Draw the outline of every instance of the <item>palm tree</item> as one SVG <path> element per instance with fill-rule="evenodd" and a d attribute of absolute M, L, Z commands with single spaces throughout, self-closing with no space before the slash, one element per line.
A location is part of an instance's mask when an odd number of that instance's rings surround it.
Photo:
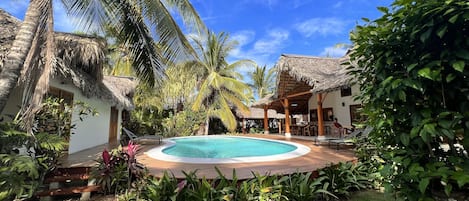
<path fill-rule="evenodd" d="M 241 66 L 248 65 L 253 65 L 253 62 L 249 60 L 240 60 L 230 64 L 226 60 L 229 52 L 236 47 L 237 42 L 229 40 L 229 36 L 223 32 L 217 35 L 211 32 L 208 32 L 205 39 L 201 37 L 194 39 L 195 49 L 200 51 L 194 65 L 202 70 L 198 72 L 198 76 L 201 78 L 198 93 L 194 101 L 192 109 L 196 111 L 203 109 L 207 112 L 207 118 L 205 134 L 208 134 L 208 122 L 210 118 L 219 118 L 228 130 L 233 131 L 236 129 L 236 119 L 231 110 L 233 106 L 246 113 L 249 110 L 245 103 L 247 102 L 252 94 L 250 88 L 246 84 L 241 81 L 242 77 L 235 69 Z"/>
<path fill-rule="evenodd" d="M 168 9 L 173 8 L 179 12 L 184 22 L 191 30 L 206 30 L 200 18 L 188 0 L 164 0 L 140 1 L 122 0 L 118 1 L 98 0 L 89 1 L 79 0 L 62 0 L 65 6 L 70 14 L 80 18 L 83 26 L 90 27 L 94 25 L 101 27 L 107 26 L 116 32 L 116 36 L 128 51 L 136 74 L 139 78 L 151 87 L 164 76 L 165 62 L 174 62 L 192 57 L 195 53 Z M 22 71 L 25 72 L 35 70 L 39 72 L 33 75 L 40 75 L 39 78 L 27 78 L 34 80 L 25 88 L 32 88 L 31 93 L 27 93 L 25 100 L 29 100 L 23 105 L 29 105 L 29 110 L 32 114 L 42 100 L 43 94 L 47 91 L 49 75 L 54 63 L 54 50 L 52 4 L 52 0 L 31 0 L 27 10 L 26 15 L 0 73 L 0 113 L 4 109 L 10 93 L 15 86 Z M 46 57 L 40 58 L 41 52 L 42 43 L 46 44 Z M 153 29 L 157 36 L 159 45 L 155 45 L 150 29 Z M 45 60 L 43 67 L 35 65 L 39 59 Z"/>
<path fill-rule="evenodd" d="M 273 93 L 273 91 L 275 87 L 275 81 L 274 81 L 276 74 L 276 69 L 272 68 L 267 71 L 267 69 L 265 65 L 262 67 L 256 65 L 256 66 L 254 71 L 249 73 L 252 81 L 253 82 L 249 85 L 254 88 L 254 90 L 257 94 L 258 98 L 260 99 L 264 97 L 269 94 Z"/>

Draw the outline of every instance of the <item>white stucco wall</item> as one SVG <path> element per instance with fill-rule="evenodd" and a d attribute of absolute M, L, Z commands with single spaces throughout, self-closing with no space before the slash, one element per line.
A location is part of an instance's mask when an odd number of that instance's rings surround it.
<path fill-rule="evenodd" d="M 81 122 L 77 113 L 72 114 L 72 123 L 76 124 L 76 128 L 71 132 L 75 133 L 70 136 L 69 147 L 69 154 L 73 153 L 102 144 L 108 143 L 109 135 L 110 119 L 110 115 L 111 105 L 108 103 L 94 97 L 88 98 L 82 94 L 80 90 L 71 84 L 62 84 L 58 79 L 53 79 L 50 84 L 51 86 L 65 90 L 74 94 L 74 101 L 81 101 L 85 102 L 97 110 L 98 114 L 97 116 L 86 116 Z M 119 111 L 118 126 L 121 123 L 120 110 Z M 118 133 L 118 141 L 120 137 Z"/>
<path fill-rule="evenodd" d="M 322 107 L 325 108 L 333 108 L 333 114 L 338 120 L 338 122 L 345 126 L 345 125 L 349 126 L 351 125 L 350 110 L 350 105 L 360 104 L 359 100 L 354 102 L 353 97 L 360 93 L 358 85 L 354 85 L 352 88 L 352 96 L 341 97 L 340 90 L 335 91 L 327 93 L 328 94 L 323 94 L 324 101 Z M 309 110 L 317 109 L 317 95 L 313 94 L 309 101 Z M 341 104 L 344 103 L 344 106 Z"/>
<path fill-rule="evenodd" d="M 83 121 L 80 121 L 77 114 L 72 114 L 72 123 L 76 124 L 76 129 L 72 130 L 75 134 L 71 135 L 69 143 L 69 154 L 73 153 L 102 144 L 108 143 L 110 123 L 110 115 L 111 105 L 107 102 L 101 100 L 94 97 L 88 98 L 83 95 L 79 89 L 71 84 L 62 84 L 60 79 L 52 79 L 49 85 L 70 92 L 74 94 L 74 101 L 82 101 L 88 103 L 91 107 L 96 109 L 99 114 L 98 116 L 86 116 Z M 22 89 L 17 86 L 12 92 L 4 110 L 1 115 L 7 122 L 12 120 L 4 115 L 8 114 L 11 115 L 16 115 L 19 110 L 19 107 L 21 103 Z M 120 141 L 120 132 L 119 132 L 122 119 L 121 114 L 122 109 L 118 108 L 119 112 L 118 119 L 118 125 L 117 140 Z"/>

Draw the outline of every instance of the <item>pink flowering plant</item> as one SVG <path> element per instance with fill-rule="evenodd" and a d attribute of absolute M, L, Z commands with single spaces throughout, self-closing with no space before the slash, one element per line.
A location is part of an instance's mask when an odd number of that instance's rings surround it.
<path fill-rule="evenodd" d="M 105 194 L 114 194 L 121 193 L 130 188 L 133 181 L 135 181 L 141 174 L 142 170 L 141 165 L 138 164 L 135 157 L 137 153 L 138 149 L 138 145 L 134 144 L 133 142 L 129 142 L 126 151 L 121 147 L 115 149 L 110 152 L 106 149 L 103 150 L 101 158 L 97 160 L 97 165 L 93 169 L 92 174 L 92 178 L 96 179 L 96 183 L 101 186 L 102 190 Z"/>

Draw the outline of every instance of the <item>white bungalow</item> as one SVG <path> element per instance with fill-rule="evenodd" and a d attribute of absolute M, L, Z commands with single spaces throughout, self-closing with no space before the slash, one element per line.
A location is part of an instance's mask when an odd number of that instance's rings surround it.
<path fill-rule="evenodd" d="M 285 114 L 285 130 L 284 132 L 287 137 L 293 134 L 303 135 L 304 124 L 297 124 L 300 122 L 310 122 L 312 131 L 308 133 L 322 136 L 334 133 L 333 120 L 336 117 L 341 125 L 345 126 L 350 126 L 361 119 L 356 109 L 361 108 L 361 103 L 352 98 L 359 93 L 359 87 L 353 84 L 352 77 L 347 74 L 346 66 L 341 65 L 345 58 L 326 58 L 298 55 L 290 55 L 282 54 L 275 66 L 278 70 L 277 85 L 276 93 L 257 102 L 252 106 L 266 109 L 275 109 L 277 112 Z M 291 119 L 292 114 L 302 116 L 298 119 Z"/>
<path fill-rule="evenodd" d="M 57 67 L 53 70 L 56 71 L 50 81 L 49 94 L 58 97 L 62 98 L 69 103 L 77 101 L 82 101 L 88 104 L 100 114 L 96 116 L 88 116 L 80 121 L 77 114 L 72 114 L 72 121 L 77 126 L 70 137 L 68 154 L 70 154 L 102 144 L 119 142 L 120 135 L 118 135 L 123 116 L 123 111 L 133 109 L 133 105 L 132 98 L 135 87 L 135 81 L 133 78 L 125 77 L 103 76 L 102 69 L 105 60 L 104 47 L 105 43 L 100 39 L 93 37 L 64 33 L 55 33 Z M 0 30 L 0 71 L 4 59 L 7 54 L 16 34 L 20 21 L 4 11 L 0 9 L 0 23 L 2 28 Z M 14 115 L 18 112 L 22 97 L 23 88 L 20 84 L 12 92 L 5 108 L 0 115 L 0 116 L 5 121 L 12 119 L 8 116 Z"/>

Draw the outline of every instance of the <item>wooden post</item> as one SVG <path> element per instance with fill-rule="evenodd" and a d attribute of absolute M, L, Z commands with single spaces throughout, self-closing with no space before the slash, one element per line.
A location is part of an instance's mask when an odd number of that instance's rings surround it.
<path fill-rule="evenodd" d="M 243 116 L 242 123 L 242 133 L 245 134 L 246 134 L 246 122 L 244 117 Z"/>
<path fill-rule="evenodd" d="M 284 98 L 283 105 L 285 113 L 285 137 L 289 138 L 291 137 L 290 128 L 290 119 L 289 106 L 289 102 L 287 98 L 285 100 Z"/>
<path fill-rule="evenodd" d="M 264 105 L 264 134 L 269 134 L 269 130 L 268 119 L 268 105 Z"/>
<path fill-rule="evenodd" d="M 278 130 L 279 128 L 278 133 L 281 134 L 282 132 L 282 119 L 278 119 Z"/>
<path fill-rule="evenodd" d="M 318 137 L 320 137 L 320 136 L 324 137 L 324 127 L 323 116 L 322 99 L 322 94 L 320 93 L 318 94 L 317 95 L 317 106 L 318 124 Z"/>

